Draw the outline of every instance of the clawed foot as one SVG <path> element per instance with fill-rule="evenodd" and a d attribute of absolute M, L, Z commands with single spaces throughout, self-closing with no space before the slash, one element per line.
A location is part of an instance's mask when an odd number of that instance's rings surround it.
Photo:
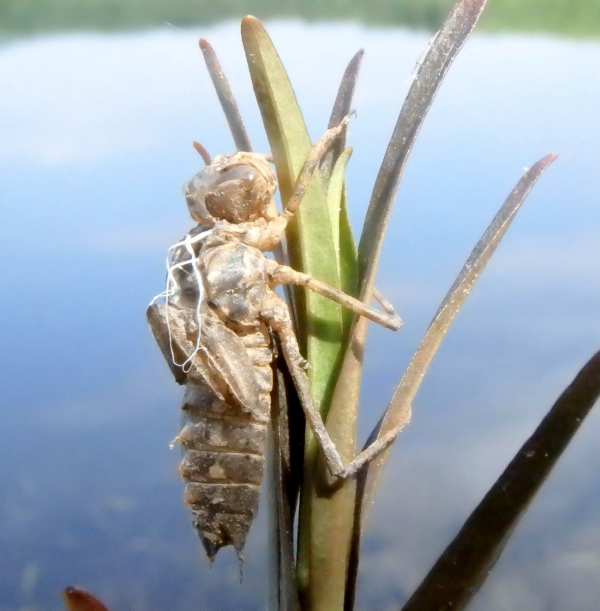
<path fill-rule="evenodd" d="M 297 366 L 304 371 L 307 371 L 310 367 L 310 363 L 306 360 L 304 358 L 300 358 L 297 363 Z"/>

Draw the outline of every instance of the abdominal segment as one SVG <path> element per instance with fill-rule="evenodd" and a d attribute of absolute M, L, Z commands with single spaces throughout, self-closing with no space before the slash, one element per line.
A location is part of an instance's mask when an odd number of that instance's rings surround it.
<path fill-rule="evenodd" d="M 259 494 L 263 473 L 267 441 L 267 432 L 272 374 L 270 365 L 272 354 L 265 341 L 265 335 L 261 332 L 240 337 L 246 351 L 252 362 L 255 375 L 258 407 L 250 413 L 230 396 L 218 397 L 210 387 L 201 383 L 191 384 L 188 380 L 183 408 L 186 421 L 178 437 L 183 450 L 183 457 L 179 470 L 186 483 L 184 500 L 191 510 L 193 524 L 211 561 L 222 546 L 233 545 L 241 559 L 247 535 L 258 508 Z"/>

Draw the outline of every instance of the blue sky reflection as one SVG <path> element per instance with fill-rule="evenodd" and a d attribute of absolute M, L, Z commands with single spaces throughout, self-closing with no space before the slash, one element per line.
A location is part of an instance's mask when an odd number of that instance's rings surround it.
<path fill-rule="evenodd" d="M 180 396 L 146 328 L 144 310 L 151 297 L 162 290 L 165 250 L 190 227 L 180 185 L 200 166 L 191 140 L 200 140 L 214 156 L 233 145 L 196 45 L 199 35 L 213 42 L 233 86 L 256 148 L 267 150 L 251 89 L 236 23 L 194 31 L 156 30 L 134 34 L 77 34 L 21 40 L 0 48 L 0 201 L 0 247 L 6 291 L 0 309 L 4 321 L 0 351 L 3 403 L 0 413 L 0 610 L 61 608 L 58 590 L 71 583 L 85 585 L 116 609 L 262 609 L 265 597 L 264 514 L 254 529 L 247 549 L 246 580 L 239 586 L 234 556 L 225 552 L 211 572 L 189 527 L 176 474 L 178 453 L 167 448 L 177 429 Z M 475 34 L 453 67 L 426 121 L 407 168 L 385 248 L 378 283 L 406 322 L 399 335 L 372 328 L 366 371 L 363 432 L 376 420 L 437 306 L 469 252 L 524 169 L 547 152 L 561 155 L 536 187 L 441 348 L 416 404 L 413 424 L 400 441 L 386 473 L 365 544 L 359 599 L 361 608 L 393 609 L 410 593 L 463 520 L 585 360 L 600 346 L 599 283 L 600 174 L 597 165 L 600 124 L 597 119 L 599 44 L 536 37 Z M 600 520 L 596 509 L 600 491 L 599 415 L 593 413 L 527 515 L 472 609 L 550 608 L 595 609 L 600 592 Z M 267 25 L 290 74 L 313 138 L 323 132 L 345 63 L 360 46 L 366 50 L 350 132 L 354 152 L 348 182 L 352 221 L 359 228 L 380 160 L 427 35 L 396 29 L 275 22 Z"/>

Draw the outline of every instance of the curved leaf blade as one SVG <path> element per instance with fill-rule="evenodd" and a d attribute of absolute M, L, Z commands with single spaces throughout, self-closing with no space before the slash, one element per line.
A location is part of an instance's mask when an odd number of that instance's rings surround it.
<path fill-rule="evenodd" d="M 246 17 L 242 22 L 242 36 L 253 85 L 275 163 L 282 201 L 285 205 L 292 193 L 294 184 L 312 145 L 290 81 L 270 38 L 261 23 L 255 17 Z M 288 250 L 292 267 L 339 288 L 339 273 L 333 243 L 326 196 L 317 171 L 308 187 L 301 206 L 293 221 L 288 227 Z M 322 297 L 302 289 L 296 292 L 297 298 L 300 339 L 311 366 L 309 376 L 315 400 L 322 408 L 327 405 L 335 372 L 338 366 L 342 327 L 341 307 Z"/>
<path fill-rule="evenodd" d="M 394 430 L 399 432 L 408 425 L 411 415 L 411 403 L 442 340 L 476 281 L 487 264 L 529 192 L 544 170 L 556 159 L 557 155 L 552 154 L 543 158 L 527 171 L 512 191 L 473 250 L 454 283 L 447 293 L 406 370 L 386 411 L 364 446 L 368 447 L 372 442 Z M 389 453 L 389 448 L 365 465 L 358 475 L 351 553 L 350 557 L 346 609 L 351 610 L 353 605 L 360 552 L 361 530 Z"/>
<path fill-rule="evenodd" d="M 355 494 L 355 481 L 332 482 L 322 461 L 317 460 L 316 467 L 305 487 L 308 499 L 304 501 L 304 516 L 311 516 L 300 523 L 304 529 L 310 518 L 310 544 L 302 547 L 299 557 L 300 575 L 310 573 L 303 591 L 305 606 L 313 611 L 342 611 L 344 603 L 346 574 L 352 530 L 352 512 Z M 340 139 L 333 145 L 321 164 L 322 179 L 328 184 L 328 202 L 334 247 L 338 260 L 341 289 L 352 296 L 357 294 L 357 261 L 356 248 L 348 215 L 345 194 L 345 173 L 352 149 L 343 149 L 346 135 L 346 128 Z M 327 427 L 333 441 L 343 457 L 349 460 L 355 455 L 356 415 L 357 402 L 341 403 L 332 399 L 327 418 Z M 342 79 L 330 118 L 329 126 L 336 126 L 350 111 L 358 73 L 364 52 L 360 50 L 349 63 Z M 345 342 L 353 319 L 352 313 L 344 309 L 343 313 L 343 337 Z"/>
<path fill-rule="evenodd" d="M 347 568 L 352 532 L 356 481 L 352 478 L 342 481 L 331 477 L 323 460 L 318 459 L 310 490 L 311 541 L 310 550 L 310 583 L 305 595 L 306 607 L 312 611 L 342 611 L 344 605 Z M 346 165 L 353 149 L 347 148 L 339 157 L 334 167 L 329 184 L 328 197 L 335 245 L 340 265 L 342 287 L 345 292 L 356 295 L 357 281 L 357 267 L 356 250 L 349 223 L 345 202 L 344 183 Z M 334 394 L 326 421 L 327 429 L 343 460 L 348 461 L 354 457 L 356 448 L 356 429 L 358 401 L 350 402 L 338 401 Z M 351 312 L 343 312 L 346 336 L 353 317 Z"/>
<path fill-rule="evenodd" d="M 347 210 L 345 215 L 342 210 L 342 202 L 344 194 L 345 177 L 346 167 L 352 153 L 352 148 L 347 148 L 339 156 L 332 170 L 327 191 L 327 200 L 331 226 L 334 251 L 338 260 L 338 267 L 342 256 L 340 249 L 340 241 L 341 225 L 344 221 L 348 224 L 347 215 Z M 342 216 L 346 216 L 343 220 Z"/>
<path fill-rule="evenodd" d="M 378 174 L 367 213 L 359 245 L 359 270 L 361 285 L 361 295 L 370 296 L 384 236 L 399 183 L 410 152 L 420 128 L 447 71 L 475 26 L 487 0 L 459 0 L 446 20 L 442 28 L 432 40 L 422 60 L 418 63 L 409 92 L 402 108 Z"/>
<path fill-rule="evenodd" d="M 257 19 L 249 16 L 242 21 L 242 38 L 254 89 L 269 141 L 276 168 L 282 203 L 284 207 L 292 194 L 294 185 L 312 145 L 289 78 L 265 29 Z M 314 400 L 323 412 L 327 409 L 341 357 L 343 333 L 341 307 L 324 298 L 299 288 L 294 292 L 300 345 L 312 366 L 308 373 Z M 340 284 L 337 258 L 334 248 L 326 194 L 319 173 L 315 172 L 309 184 L 301 206 L 287 232 L 290 265 L 339 289 Z M 298 551 L 298 578 L 301 595 L 309 586 L 309 552 L 311 543 L 310 520 L 310 493 L 318 447 L 308 429 L 306 435 L 304 480 L 299 520 Z"/>
<path fill-rule="evenodd" d="M 469 36 L 486 4 L 486 0 L 459 0 L 426 51 L 422 60 L 418 62 L 413 75 L 414 79 L 400 113 L 385 154 L 374 186 L 358 249 L 359 296 L 365 303 L 371 299 L 383 240 L 401 177 L 420 128 L 447 71 Z M 367 321 L 363 318 L 355 318 L 344 355 L 332 401 L 343 405 L 358 403 L 362 373 L 362 360 L 367 331 Z M 348 571 L 346 599 L 346 609 L 353 609 L 358 568 L 360 533 L 362 518 L 362 497 L 365 477 L 364 472 L 359 477 L 355 506 L 352 510 L 354 524 Z"/>

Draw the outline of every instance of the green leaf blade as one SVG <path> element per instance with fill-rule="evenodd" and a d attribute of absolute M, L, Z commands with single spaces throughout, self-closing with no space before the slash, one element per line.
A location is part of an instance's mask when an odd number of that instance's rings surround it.
<path fill-rule="evenodd" d="M 242 22 L 242 38 L 255 93 L 267 134 L 277 173 L 282 202 L 284 206 L 292 194 L 295 182 L 312 145 L 289 78 L 273 45 L 262 24 L 254 17 L 246 17 Z M 342 310 L 340 306 L 318 295 L 300 289 L 295 291 L 295 302 L 300 345 L 311 365 L 308 374 L 313 396 L 322 413 L 327 409 L 336 378 L 342 351 L 343 331 Z M 289 224 L 287 234 L 290 263 L 293 268 L 315 277 L 335 287 L 340 288 L 338 257 L 334 247 L 327 198 L 319 173 L 315 172 L 293 222 Z M 311 541 L 311 516 L 310 494 L 318 448 L 308 430 L 306 436 L 304 478 L 299 520 L 298 549 L 298 580 L 301 597 L 309 586 L 309 560 Z"/>
<path fill-rule="evenodd" d="M 294 184 L 312 145 L 290 81 L 278 55 L 262 24 L 254 17 L 246 17 L 242 23 L 242 36 L 254 88 L 276 167 L 283 205 L 292 194 Z M 296 292 L 300 342 L 311 365 L 309 376 L 315 401 L 323 409 L 327 404 L 339 362 L 342 336 L 342 314 L 340 306 L 322 297 L 301 289 Z M 291 266 L 339 289 L 340 285 L 337 257 L 333 247 L 332 235 L 326 196 L 318 173 L 314 174 L 298 213 L 288 229 L 288 249 Z"/>
<path fill-rule="evenodd" d="M 353 528 L 353 515 L 356 490 L 356 482 L 353 478 L 343 481 L 331 477 L 324 460 L 321 456 L 317 462 L 310 497 L 310 584 L 305 596 L 306 607 L 312 611 L 342 611 L 345 603 L 346 578 Z M 345 170 L 353 149 L 348 148 L 340 154 L 331 172 L 328 193 L 328 202 L 335 248 L 337 253 L 342 291 L 356 296 L 358 282 L 357 253 L 347 212 L 345 196 Z M 360 377 L 356 384 L 345 388 L 346 394 L 340 398 L 337 386 L 331 401 L 326 423 L 328 431 L 345 463 L 354 457 L 356 449 L 356 426 Z M 346 341 L 353 318 L 352 312 L 345 310 L 343 314 L 344 320 L 344 340 Z"/>

